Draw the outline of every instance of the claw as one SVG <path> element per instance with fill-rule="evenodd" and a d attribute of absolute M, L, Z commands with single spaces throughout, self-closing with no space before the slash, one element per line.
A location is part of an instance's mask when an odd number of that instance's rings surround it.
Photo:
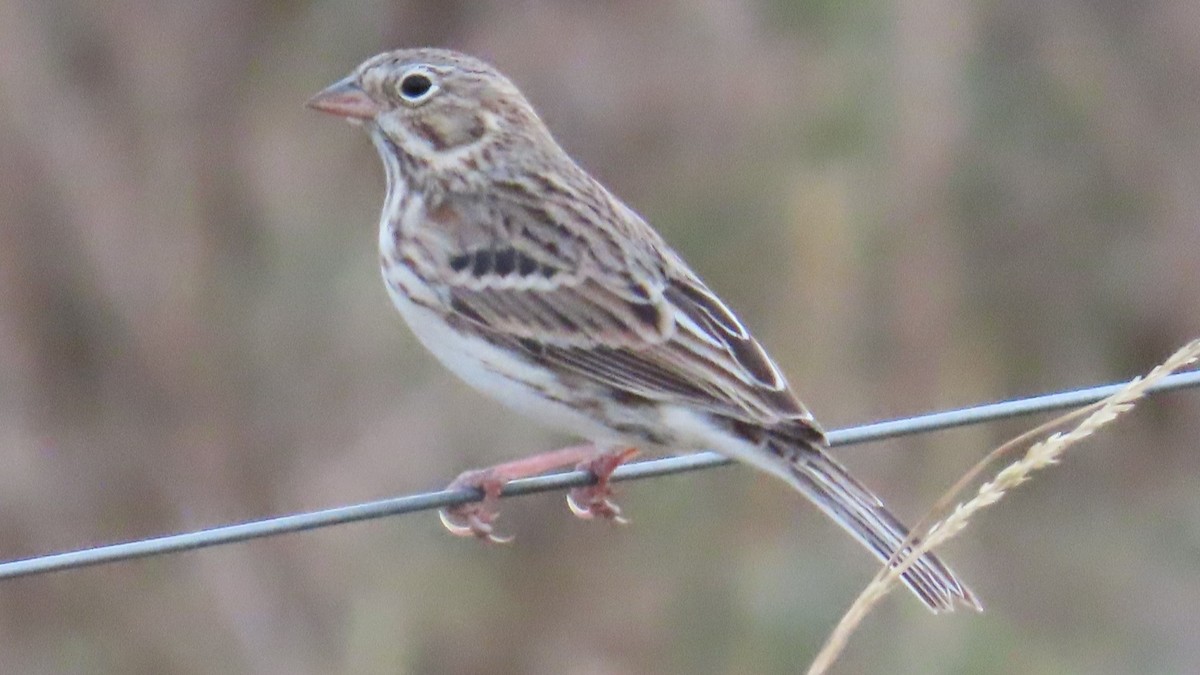
<path fill-rule="evenodd" d="M 597 480 L 593 485 L 571 489 L 567 498 L 568 506 L 574 515 L 585 520 L 591 520 L 598 517 L 623 525 L 629 522 L 622 514 L 621 509 L 611 500 L 612 490 L 609 484 L 609 479 L 613 471 L 621 464 L 638 453 L 635 448 L 627 448 L 618 452 L 605 452 L 587 461 L 581 463 L 575 468 L 591 472 Z"/>
<path fill-rule="evenodd" d="M 473 509 L 464 510 L 454 509 L 440 509 L 438 514 L 443 526 L 453 535 L 461 537 L 472 537 L 486 540 L 496 544 L 509 544 L 515 539 L 514 535 L 502 536 L 495 534 L 490 522 L 494 517 L 495 513 L 489 514 L 477 512 Z M 462 518 L 465 522 L 457 522 L 456 515 Z M 478 507 L 478 504 L 468 504 L 462 506 Z"/>
<path fill-rule="evenodd" d="M 451 508 L 439 510 L 438 515 L 444 527 L 453 535 L 463 537 L 471 537 L 484 540 L 498 544 L 507 544 L 514 540 L 514 536 L 503 536 L 495 534 L 492 522 L 498 514 L 492 509 L 481 503 L 470 503 Z"/>
<path fill-rule="evenodd" d="M 460 524 L 455 521 L 450 514 L 448 509 L 440 509 L 438 512 L 439 518 L 444 527 L 454 536 L 465 537 L 476 536 L 476 530 L 469 524 Z"/>
<path fill-rule="evenodd" d="M 590 488 L 579 488 L 569 492 L 567 498 L 568 507 L 576 517 L 586 520 L 591 520 L 598 516 L 624 526 L 629 523 L 628 519 L 622 516 L 621 508 L 607 497 L 590 494 Z M 585 505 L 580 503 L 578 497 L 582 497 L 586 500 Z M 576 494 L 585 492 L 586 497 L 581 494 Z"/>
<path fill-rule="evenodd" d="M 465 472 L 458 477 L 450 484 L 449 489 L 469 487 L 477 488 L 483 492 L 483 500 L 476 502 L 471 502 L 439 510 L 439 517 L 444 527 L 455 536 L 476 538 L 499 544 L 510 543 L 515 537 L 496 535 L 492 524 L 498 516 L 497 502 L 505 480 L 496 476 L 493 471 L 485 469 Z"/>

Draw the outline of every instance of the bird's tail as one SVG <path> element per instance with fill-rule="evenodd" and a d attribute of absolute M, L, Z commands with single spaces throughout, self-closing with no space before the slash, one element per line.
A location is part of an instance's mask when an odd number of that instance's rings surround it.
<path fill-rule="evenodd" d="M 794 485 L 825 513 L 849 532 L 883 562 L 888 561 L 908 535 L 908 530 L 883 504 L 879 498 L 822 449 L 810 444 L 772 435 L 769 442 L 773 450 L 789 460 Z M 925 553 L 901 575 L 902 580 L 925 605 L 934 612 L 949 611 L 961 604 L 978 610 L 982 608 L 974 595 L 939 558 L 931 553 Z"/>

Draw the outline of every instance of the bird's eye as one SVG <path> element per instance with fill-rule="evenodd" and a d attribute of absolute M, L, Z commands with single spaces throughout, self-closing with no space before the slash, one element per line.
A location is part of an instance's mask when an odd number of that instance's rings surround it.
<path fill-rule="evenodd" d="M 434 84 L 430 76 L 422 72 L 410 72 L 403 77 L 399 86 L 399 91 L 402 97 L 409 102 L 420 102 L 429 96 L 434 91 Z"/>

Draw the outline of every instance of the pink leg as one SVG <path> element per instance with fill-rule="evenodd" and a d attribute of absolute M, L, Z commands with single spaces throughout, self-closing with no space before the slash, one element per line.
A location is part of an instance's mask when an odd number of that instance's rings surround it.
<path fill-rule="evenodd" d="M 570 466 L 592 472 L 596 477 L 596 483 L 590 486 L 572 489 L 568 497 L 568 504 L 577 516 L 587 519 L 597 516 L 623 523 L 619 509 L 609 498 L 612 493 L 607 481 L 616 467 L 637 453 L 635 449 L 629 448 L 618 452 L 600 451 L 591 443 L 543 453 L 482 469 L 470 470 L 461 474 L 449 485 L 448 489 L 471 487 L 479 489 L 485 494 L 483 500 L 440 510 L 439 515 L 443 524 L 453 535 L 474 537 L 497 543 L 507 543 L 513 539 L 496 535 L 492 524 L 498 515 L 498 500 L 504 485 L 511 480 L 542 474 L 552 470 Z"/>

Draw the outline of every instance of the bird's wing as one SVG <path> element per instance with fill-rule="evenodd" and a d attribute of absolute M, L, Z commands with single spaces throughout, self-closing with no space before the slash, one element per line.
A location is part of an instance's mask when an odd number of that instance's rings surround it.
<path fill-rule="evenodd" d="M 496 191 L 485 196 L 449 197 L 431 211 L 422 244 L 412 248 L 419 272 L 427 279 L 436 279 L 449 317 L 461 326 L 474 328 L 487 338 L 523 352 L 548 368 L 586 377 L 625 396 L 690 405 L 729 418 L 767 427 L 790 426 L 809 439 L 822 438 L 808 410 L 797 400 L 777 366 L 728 307 L 708 289 L 637 215 L 611 197 L 598 204 L 576 198 L 554 202 L 528 203 Z M 566 227 L 567 219 L 617 224 L 613 226 Z"/>

